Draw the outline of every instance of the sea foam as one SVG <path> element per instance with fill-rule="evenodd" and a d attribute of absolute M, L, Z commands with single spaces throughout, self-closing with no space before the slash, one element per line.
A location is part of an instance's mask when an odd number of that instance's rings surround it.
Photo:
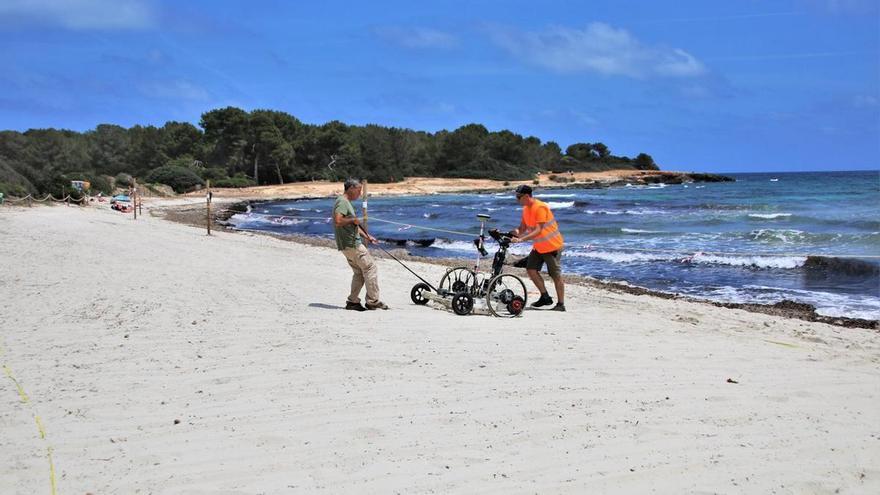
<path fill-rule="evenodd" d="M 773 219 L 790 217 L 793 215 L 790 213 L 770 213 L 766 214 L 758 213 L 753 213 L 748 215 L 748 217 L 762 219 Z"/>

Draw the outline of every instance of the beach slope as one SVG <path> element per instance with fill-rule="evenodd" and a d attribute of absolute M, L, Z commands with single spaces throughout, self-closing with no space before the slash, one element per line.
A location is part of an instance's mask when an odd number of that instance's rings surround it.
<path fill-rule="evenodd" d="M 391 260 L 379 260 L 382 298 L 393 310 L 361 313 L 342 310 L 351 273 L 339 252 L 262 236 L 220 232 L 208 238 L 203 230 L 144 215 L 136 221 L 107 209 L 62 207 L 0 210 L 0 329 L 0 494 L 50 493 L 53 478 L 59 493 L 647 493 L 880 493 L 880 339 L 876 331 L 843 328 L 685 302 L 569 286 L 566 313 L 530 311 L 515 319 L 468 316 L 411 304 L 408 291 L 417 280 Z M 441 266 L 413 263 L 413 269 L 434 281 L 443 273 Z"/>

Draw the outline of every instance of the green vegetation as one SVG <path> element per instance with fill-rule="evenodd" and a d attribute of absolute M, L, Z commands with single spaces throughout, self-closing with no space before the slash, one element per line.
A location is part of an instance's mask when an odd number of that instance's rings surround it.
<path fill-rule="evenodd" d="M 238 173 L 235 177 L 219 179 L 212 183 L 212 185 L 218 187 L 239 188 L 255 186 L 255 182 L 251 179 L 247 177 L 242 173 Z"/>
<path fill-rule="evenodd" d="M 171 187 L 175 192 L 180 193 L 191 190 L 196 186 L 204 185 L 203 179 L 191 169 L 177 165 L 169 164 L 153 170 L 146 177 L 146 182 L 165 184 Z"/>
<path fill-rule="evenodd" d="M 128 187 L 134 184 L 134 180 L 132 176 L 123 172 L 118 173 L 115 178 L 115 183 L 117 187 Z"/>
<path fill-rule="evenodd" d="M 10 196 L 31 193 L 64 194 L 71 180 L 90 180 L 93 189 L 108 192 L 114 182 L 117 187 L 126 187 L 134 179 L 165 184 L 180 192 L 200 187 L 207 180 L 219 187 L 241 187 L 319 179 L 336 180 L 351 176 L 378 182 L 400 181 L 409 176 L 484 178 L 507 180 L 528 180 L 540 171 L 560 172 L 605 170 L 615 168 L 658 169 L 652 158 L 643 152 L 634 159 L 613 155 L 604 143 L 575 143 L 562 152 L 558 144 L 505 131 L 491 132 L 479 124 L 468 124 L 452 131 L 426 132 L 375 125 L 352 126 L 336 121 L 320 125 L 305 124 L 287 113 L 268 110 L 245 111 L 232 106 L 203 113 L 199 128 L 189 123 L 169 122 L 161 127 L 138 125 L 128 129 L 106 123 L 84 133 L 53 129 L 32 129 L 25 132 L 0 131 L 0 191 Z"/>

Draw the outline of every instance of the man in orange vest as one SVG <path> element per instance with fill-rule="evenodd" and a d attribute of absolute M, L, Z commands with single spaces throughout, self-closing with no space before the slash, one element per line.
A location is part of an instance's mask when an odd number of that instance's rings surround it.
<path fill-rule="evenodd" d="M 553 304 L 553 300 L 549 295 L 546 289 L 545 284 L 539 272 L 544 264 L 547 263 L 547 271 L 554 283 L 557 296 L 557 303 L 551 310 L 565 311 L 564 298 L 564 284 L 561 273 L 560 262 L 564 241 L 552 212 L 547 204 L 532 197 L 532 188 L 527 185 L 520 185 L 515 190 L 518 203 L 523 206 L 522 220 L 519 228 L 513 231 L 514 235 L 512 242 L 533 241 L 533 247 L 528 256 L 526 266 L 528 275 L 540 292 L 540 298 L 530 306 L 537 308 Z"/>

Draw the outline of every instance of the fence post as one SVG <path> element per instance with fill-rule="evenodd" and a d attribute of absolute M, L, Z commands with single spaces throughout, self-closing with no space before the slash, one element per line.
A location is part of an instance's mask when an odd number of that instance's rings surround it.
<path fill-rule="evenodd" d="M 368 226 L 368 202 L 367 181 L 365 178 L 362 182 L 362 198 L 363 220 L 363 227 L 365 232 L 369 233 Z"/>
<path fill-rule="evenodd" d="M 130 196 L 130 200 L 132 205 L 133 215 L 134 220 L 137 220 L 137 187 L 136 180 L 133 179 L 131 189 Z"/>
<path fill-rule="evenodd" d="M 212 217 L 211 212 L 212 196 L 212 192 L 210 188 L 210 180 L 207 181 L 207 186 L 206 203 L 207 207 L 206 212 L 207 218 L 206 216 L 207 234 L 208 236 L 212 235 L 211 232 Z"/>

